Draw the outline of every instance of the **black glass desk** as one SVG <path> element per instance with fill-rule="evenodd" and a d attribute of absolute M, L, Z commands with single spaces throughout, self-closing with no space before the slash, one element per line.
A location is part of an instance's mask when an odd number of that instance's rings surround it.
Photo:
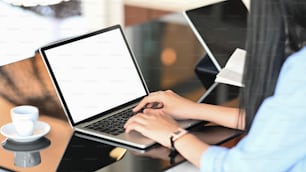
<path fill-rule="evenodd" d="M 27 95 L 22 93 L 22 97 L 15 95 L 7 96 L 4 91 L 0 100 L 1 110 L 0 126 L 10 122 L 9 109 L 18 104 L 32 104 L 38 106 L 41 110 L 41 114 L 39 120 L 49 123 L 51 127 L 51 131 L 43 139 L 33 143 L 30 150 L 28 145 L 17 145 L 8 141 L 1 135 L 2 146 L 0 146 L 0 169 L 16 171 L 103 171 L 107 172 L 118 171 L 164 171 L 184 161 L 183 157 L 177 156 L 175 159 L 174 164 L 170 164 L 168 155 L 170 150 L 158 145 L 146 151 L 141 151 L 130 148 L 123 145 L 112 144 L 100 139 L 86 139 L 77 135 L 70 127 L 59 104 L 54 97 L 49 95 L 55 95 L 53 87 L 47 85 L 51 83 L 42 63 L 41 58 L 37 55 L 31 59 L 18 62 L 2 67 L 0 71 L 3 74 L 16 70 L 15 66 L 22 66 L 24 70 L 35 67 L 35 72 L 39 71 L 39 79 L 34 80 L 36 76 L 29 76 L 27 80 L 22 83 L 20 90 L 29 88 L 25 86 L 36 83 L 42 87 L 34 87 L 39 90 L 33 90 Z M 182 14 L 171 14 L 160 19 L 138 25 L 124 28 L 129 42 L 139 64 L 150 91 L 165 90 L 170 89 L 185 97 L 195 101 L 201 100 L 205 103 L 206 99 L 201 99 L 207 90 L 196 75 L 194 70 L 197 63 L 206 55 L 203 48 L 188 25 L 187 22 Z M 206 127 L 200 126 L 191 132 L 193 132 L 209 144 L 223 144 L 240 135 L 239 131 L 217 126 L 212 126 Z M 207 99 L 208 102 L 216 104 L 225 104 L 229 102 L 231 107 L 236 101 L 232 99 L 224 99 L 227 89 L 220 89 L 217 87 L 228 87 L 224 85 L 220 85 L 215 88 Z M 14 88 L 18 88 L 18 83 L 13 80 L 19 77 L 14 77 L 9 81 L 15 83 Z M 14 96 L 17 97 L 15 103 L 13 100 Z M 38 143 L 42 144 L 36 148 Z M 10 97 L 10 101 L 5 98 Z"/>
<path fill-rule="evenodd" d="M 86 138 L 81 136 L 77 133 L 73 133 L 67 148 L 59 165 L 57 171 L 95 171 L 97 170 L 101 172 L 115 172 L 123 170 L 126 172 L 138 172 L 151 171 L 153 172 L 164 171 L 185 161 L 184 158 L 178 154 L 172 161 L 169 156 L 170 151 L 167 148 L 157 145 L 147 150 L 138 150 L 120 145 L 113 144 L 97 138 Z M 200 127 L 200 126 L 191 132 L 199 137 L 204 141 L 211 144 L 215 144 L 219 145 L 235 138 L 240 135 L 240 132 L 235 130 L 225 128 L 217 126 L 212 126 Z"/>

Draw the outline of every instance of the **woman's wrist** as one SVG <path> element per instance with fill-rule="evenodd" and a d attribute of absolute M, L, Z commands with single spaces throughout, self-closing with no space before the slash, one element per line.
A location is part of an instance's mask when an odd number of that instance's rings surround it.
<path fill-rule="evenodd" d="M 189 132 L 184 129 L 180 128 L 177 129 L 177 130 L 170 134 L 170 139 L 173 143 L 174 142 L 179 139 L 183 136 Z"/>
<path fill-rule="evenodd" d="M 175 161 L 175 157 L 177 156 L 178 152 L 176 149 L 175 145 L 176 144 L 174 143 L 183 137 L 187 134 L 188 134 L 188 131 L 184 130 L 186 129 L 179 128 L 178 129 L 171 133 L 169 137 L 170 147 L 170 155 L 169 153 L 170 162 L 172 165 Z"/>
<path fill-rule="evenodd" d="M 188 133 L 188 131 L 182 128 L 178 127 L 178 128 L 169 133 L 167 137 L 165 146 L 169 148 L 171 148 L 172 145 L 171 144 L 176 141 L 182 137 L 186 134 Z"/>

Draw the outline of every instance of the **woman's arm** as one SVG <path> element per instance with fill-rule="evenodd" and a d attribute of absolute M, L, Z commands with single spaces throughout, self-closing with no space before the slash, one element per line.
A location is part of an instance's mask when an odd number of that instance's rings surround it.
<path fill-rule="evenodd" d="M 199 103 L 195 108 L 191 109 L 191 114 L 192 119 L 197 119 L 209 121 L 216 124 L 231 128 L 239 129 L 243 130 L 244 129 L 245 119 L 245 115 L 244 111 L 237 108 L 227 107 L 218 105 L 214 105 L 202 103 Z"/>
<path fill-rule="evenodd" d="M 213 105 L 202 103 L 197 103 L 180 96 L 170 90 L 165 91 L 160 91 L 151 93 L 151 94 L 143 99 L 134 109 L 135 112 L 141 111 L 141 108 L 147 107 L 143 112 L 153 114 L 159 113 L 166 114 L 171 116 L 176 119 L 196 119 L 208 121 L 224 126 L 232 128 L 243 129 L 244 127 L 244 112 L 239 110 L 238 108 L 234 108 L 226 107 L 218 105 Z M 157 108 L 150 108 L 154 104 L 158 103 Z"/>
<path fill-rule="evenodd" d="M 186 159 L 193 164 L 199 168 L 200 168 L 200 161 L 203 154 L 209 147 L 209 145 L 205 143 L 200 140 L 195 136 L 189 133 L 176 140 L 174 144 L 177 151 Z M 191 145 L 193 146 L 190 146 Z M 186 149 L 187 148 L 189 149 Z"/>

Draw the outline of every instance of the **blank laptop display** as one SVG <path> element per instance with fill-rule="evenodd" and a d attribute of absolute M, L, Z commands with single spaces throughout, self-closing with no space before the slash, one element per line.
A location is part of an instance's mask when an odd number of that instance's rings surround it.
<path fill-rule="evenodd" d="M 130 48 L 120 25 L 116 25 L 104 29 L 54 43 L 40 48 L 40 52 L 46 65 L 59 97 L 71 125 L 78 132 L 91 136 L 101 138 L 118 143 L 138 148 L 145 149 L 155 144 L 155 142 L 134 131 L 130 133 L 124 133 L 123 125 L 128 118 L 133 114 L 131 110 L 143 97 L 147 96 L 149 92 L 136 60 Z M 184 122 L 184 125 L 189 126 L 189 122 Z M 126 111 L 128 113 L 121 114 Z"/>
<path fill-rule="evenodd" d="M 148 92 L 140 75 L 140 73 L 135 66 L 136 61 L 132 57 L 119 28 L 102 31 L 82 37 L 74 39 L 45 48 L 42 50 L 50 68 L 52 69 L 52 74 L 59 89 L 69 115 L 74 124 L 76 124 L 94 116 L 132 101 L 146 96 Z"/>

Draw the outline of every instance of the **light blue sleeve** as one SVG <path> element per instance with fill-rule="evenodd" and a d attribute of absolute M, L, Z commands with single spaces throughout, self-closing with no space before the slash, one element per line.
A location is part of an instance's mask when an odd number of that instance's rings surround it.
<path fill-rule="evenodd" d="M 306 75 L 306 47 L 287 59 L 282 68 L 274 95 L 265 99 L 258 111 L 248 135 L 241 140 L 236 146 L 230 149 L 215 146 L 211 146 L 208 150 L 203 153 L 201 160 L 201 171 L 206 172 L 243 172 L 247 171 L 274 172 L 291 171 L 295 172 L 306 171 Z"/>

